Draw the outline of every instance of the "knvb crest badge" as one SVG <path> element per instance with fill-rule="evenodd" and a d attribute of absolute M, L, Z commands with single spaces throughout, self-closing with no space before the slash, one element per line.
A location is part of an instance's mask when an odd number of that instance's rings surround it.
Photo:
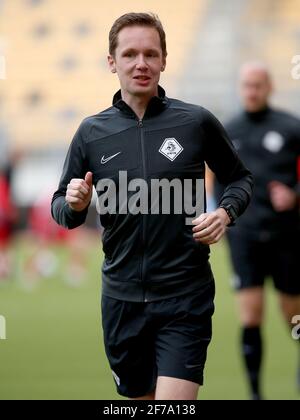
<path fill-rule="evenodd" d="M 159 150 L 159 152 L 169 159 L 169 160 L 174 161 L 183 150 L 183 148 L 175 138 L 166 138 L 161 146 Z"/>

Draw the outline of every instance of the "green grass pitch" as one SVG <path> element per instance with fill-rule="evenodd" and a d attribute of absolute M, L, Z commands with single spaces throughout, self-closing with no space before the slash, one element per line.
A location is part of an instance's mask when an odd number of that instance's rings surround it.
<path fill-rule="evenodd" d="M 32 291 L 24 287 L 27 281 L 23 270 L 27 249 L 23 243 L 16 247 L 18 266 L 13 283 L 0 285 L 0 314 L 6 317 L 7 340 L 0 340 L 0 399 L 123 399 L 116 392 L 115 387 L 103 347 L 100 312 L 100 296 L 101 290 L 100 275 L 101 253 L 98 239 L 88 247 L 88 260 L 89 272 L 86 280 L 82 286 L 72 288 L 62 280 L 62 270 L 67 260 L 66 252 L 61 248 L 54 249 L 60 256 L 60 268 L 54 276 L 38 283 Z M 211 260 L 216 281 L 216 308 L 213 320 L 213 339 L 208 352 L 208 358 L 205 373 L 205 386 L 199 390 L 199 399 L 247 399 L 247 389 L 238 348 L 239 328 L 234 298 L 229 282 L 230 272 L 226 247 L 223 243 L 211 247 L 213 253 Z M 267 399 L 299 399 L 295 384 L 295 370 L 299 348 L 291 337 L 282 319 L 277 306 L 276 296 L 271 286 L 267 286 L 267 307 L 266 318 L 263 332 L 265 340 L 265 354 L 263 372 L 264 394 Z"/>

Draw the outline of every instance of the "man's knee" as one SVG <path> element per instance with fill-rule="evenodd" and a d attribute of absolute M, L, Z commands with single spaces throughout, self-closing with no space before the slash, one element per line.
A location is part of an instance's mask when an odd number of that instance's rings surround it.
<path fill-rule="evenodd" d="M 263 287 L 254 287 L 240 290 L 237 294 L 237 298 L 238 302 L 240 318 L 242 325 L 246 327 L 255 327 L 261 325 L 263 319 L 264 309 L 264 302 Z"/>
<path fill-rule="evenodd" d="M 199 388 L 199 384 L 191 381 L 172 377 L 163 376 L 159 376 L 158 378 L 155 397 L 156 400 L 196 400 L 197 398 Z"/>
<path fill-rule="evenodd" d="M 279 301 L 280 305 L 283 315 L 288 323 L 292 323 L 292 318 L 296 315 L 300 315 L 300 297 L 299 295 L 295 295 L 295 296 L 282 293 L 280 293 L 279 297 Z"/>

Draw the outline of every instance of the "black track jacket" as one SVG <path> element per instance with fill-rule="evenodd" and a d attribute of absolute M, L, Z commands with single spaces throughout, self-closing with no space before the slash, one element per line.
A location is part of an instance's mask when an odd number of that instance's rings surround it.
<path fill-rule="evenodd" d="M 240 157 L 254 175 L 255 186 L 251 202 L 247 210 L 237 222 L 234 232 L 241 231 L 249 237 L 258 240 L 267 240 L 281 235 L 286 237 L 299 235 L 300 227 L 299 208 L 297 204 L 290 211 L 276 212 L 271 203 L 268 184 L 272 181 L 278 181 L 295 190 L 300 197 L 300 186 L 297 173 L 297 161 L 300 155 L 300 119 L 286 112 L 268 107 L 263 110 L 251 113 L 244 111 L 232 119 L 225 127 Z"/>
<path fill-rule="evenodd" d="M 65 199 L 67 185 L 72 178 L 84 178 L 87 171 L 92 171 L 94 187 L 103 178 L 113 179 L 118 187 L 118 171 L 127 171 L 128 182 L 136 178 L 144 179 L 149 184 L 152 179 L 191 179 L 195 181 L 205 178 L 205 161 L 225 188 L 220 204 L 231 203 L 238 215 L 242 214 L 249 202 L 252 192 L 252 175 L 239 158 L 223 127 L 211 113 L 202 107 L 167 98 L 163 89 L 159 85 L 159 95 L 150 100 L 143 119 L 139 120 L 131 108 L 122 100 L 120 90 L 114 95 L 113 106 L 98 114 L 84 119 L 76 133 L 68 151 L 58 189 L 54 194 L 52 201 L 52 214 L 57 223 L 70 229 L 74 228 L 84 223 L 88 211 L 77 212 L 70 209 Z M 103 228 L 103 249 L 105 256 L 102 268 L 102 294 L 126 301 L 148 302 L 167 298 L 193 291 L 212 279 L 209 258 L 209 246 L 198 243 L 193 239 L 192 226 L 185 223 L 186 214 L 117 214 L 101 214 L 100 218 Z"/>

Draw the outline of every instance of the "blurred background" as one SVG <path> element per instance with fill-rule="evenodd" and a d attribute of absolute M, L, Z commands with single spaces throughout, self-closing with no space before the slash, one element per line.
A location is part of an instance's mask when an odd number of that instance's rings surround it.
<path fill-rule="evenodd" d="M 114 20 L 122 14 L 131 11 L 150 11 L 158 14 L 166 30 L 168 51 L 167 68 L 160 82 L 170 96 L 207 107 L 223 122 L 240 108 L 236 85 L 239 66 L 246 60 L 259 59 L 267 63 L 273 75 L 275 87 L 272 103 L 300 115 L 300 80 L 291 78 L 292 58 L 300 52 L 300 0 L 180 0 L 166 1 L 150 0 L 105 2 L 97 0 L 0 0 L 0 215 L 6 214 L 6 223 L 0 238 L 0 314 L 6 318 L 6 340 L 0 340 L 0 399 L 34 399 L 39 398 L 64 399 L 119 399 L 104 352 L 100 316 L 101 265 L 102 259 L 101 240 L 94 207 L 90 209 L 86 226 L 70 232 L 56 226 L 50 217 L 50 200 L 58 182 L 67 148 L 81 120 L 110 106 L 114 92 L 118 89 L 118 79 L 107 67 L 108 33 Z M 214 339 L 209 349 L 205 387 L 198 393 L 201 399 L 246 399 L 247 391 L 238 350 L 238 324 L 230 282 L 231 268 L 228 261 L 226 242 L 212 247 L 212 262 L 217 284 L 216 312 L 214 318 Z M 274 294 L 270 289 L 264 333 L 267 343 L 264 371 L 265 394 L 268 399 L 297 399 L 295 380 L 296 349 L 280 317 Z"/>

